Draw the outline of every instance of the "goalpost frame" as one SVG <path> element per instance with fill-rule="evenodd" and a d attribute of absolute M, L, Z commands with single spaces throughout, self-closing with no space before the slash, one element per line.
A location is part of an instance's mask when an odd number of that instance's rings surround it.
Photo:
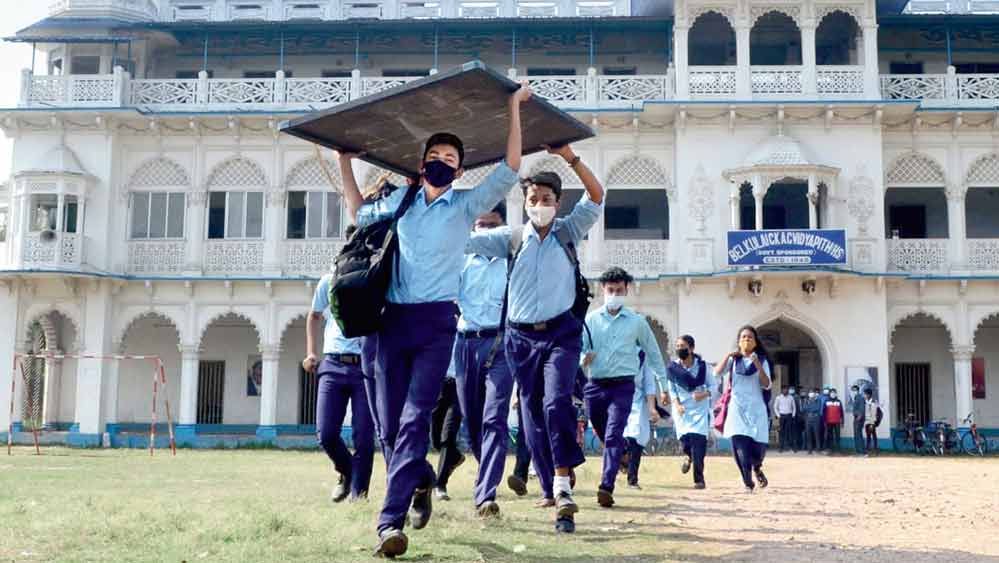
<path fill-rule="evenodd" d="M 19 365 L 23 384 L 26 389 L 28 385 L 27 377 L 24 370 L 24 360 L 41 359 L 49 360 L 86 359 L 105 361 L 149 361 L 153 367 L 152 388 L 152 407 L 149 440 L 150 455 L 153 455 L 155 447 L 155 429 L 157 422 L 157 410 L 156 406 L 159 387 L 163 387 L 169 442 L 172 455 L 176 456 L 176 448 L 172 416 L 167 389 L 167 380 L 163 363 L 160 357 L 156 355 L 104 355 L 83 353 L 79 354 L 54 354 L 48 353 L 26 354 L 15 353 L 13 356 L 11 378 L 11 391 L 9 409 L 9 421 L 7 443 L 7 454 L 12 456 L 13 436 L 13 426 L 15 402 L 15 386 Z M 32 429 L 36 455 L 41 455 L 38 439 L 38 427 Z"/>

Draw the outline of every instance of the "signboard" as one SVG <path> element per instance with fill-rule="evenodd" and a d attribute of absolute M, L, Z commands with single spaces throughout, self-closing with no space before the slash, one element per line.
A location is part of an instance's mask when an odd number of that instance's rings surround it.
<path fill-rule="evenodd" d="M 846 239 L 845 229 L 827 229 L 817 230 L 802 229 L 764 230 L 729 231 L 727 251 L 729 266 L 784 266 L 843 265 L 847 264 Z"/>
<path fill-rule="evenodd" d="M 476 61 L 465 65 L 296 119 L 282 125 L 283 132 L 329 148 L 363 153 L 362 160 L 408 177 L 416 176 L 423 157 L 424 145 L 433 132 L 450 132 L 462 139 L 465 145 L 464 168 L 469 169 L 494 163 L 505 157 L 509 118 L 508 103 L 510 94 L 519 88 L 519 84 Z M 521 106 L 523 153 L 528 154 L 544 150 L 544 145 L 555 146 L 583 140 L 596 135 L 591 128 L 547 101 L 538 93 Z"/>
<path fill-rule="evenodd" d="M 973 399 L 986 399 L 986 381 L 985 358 L 973 358 L 972 363 L 972 385 Z"/>

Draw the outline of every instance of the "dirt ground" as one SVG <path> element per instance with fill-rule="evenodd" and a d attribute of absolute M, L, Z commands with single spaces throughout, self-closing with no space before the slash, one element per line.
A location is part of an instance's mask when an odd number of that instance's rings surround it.
<path fill-rule="evenodd" d="M 703 542 L 707 558 L 693 553 L 678 560 L 791 561 L 872 561 L 876 562 L 957 561 L 999 561 L 999 459 L 890 457 L 833 457 L 769 453 L 765 467 L 770 486 L 753 494 L 744 493 L 739 481 L 709 482 L 709 491 L 678 491 L 668 495 L 667 510 L 657 516 L 672 529 L 690 534 L 690 541 Z M 708 465 L 733 464 L 730 458 L 708 457 Z"/>

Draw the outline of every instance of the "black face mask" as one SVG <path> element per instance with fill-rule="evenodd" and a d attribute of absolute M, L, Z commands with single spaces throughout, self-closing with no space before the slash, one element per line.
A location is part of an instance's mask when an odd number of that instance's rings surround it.
<path fill-rule="evenodd" d="M 676 351 L 676 356 L 682 360 L 687 360 L 690 356 L 690 350 L 686 348 L 678 348 Z"/>
<path fill-rule="evenodd" d="M 424 176 L 430 185 L 438 188 L 442 188 L 450 185 L 454 181 L 457 170 L 441 160 L 430 160 L 424 164 Z"/>

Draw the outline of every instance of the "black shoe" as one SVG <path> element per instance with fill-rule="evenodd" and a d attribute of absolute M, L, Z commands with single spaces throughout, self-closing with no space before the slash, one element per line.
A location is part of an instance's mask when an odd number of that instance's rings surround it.
<path fill-rule="evenodd" d="M 447 491 L 446 487 L 440 486 L 434 487 L 434 494 L 439 500 L 446 501 L 452 500 Z"/>
<path fill-rule="evenodd" d="M 507 480 L 508 487 L 518 496 L 524 496 L 528 494 L 527 484 L 525 480 L 516 475 L 510 475 Z"/>
<path fill-rule="evenodd" d="M 348 497 L 350 492 L 350 477 L 340 474 L 339 477 L 337 486 L 333 490 L 331 494 L 331 501 L 334 503 L 340 503 Z"/>
<path fill-rule="evenodd" d="M 566 533 L 570 534 L 575 532 L 575 527 L 574 518 L 571 516 L 557 518 L 555 525 L 556 533 Z"/>
<path fill-rule="evenodd" d="M 684 460 L 682 464 L 681 469 L 682 474 L 686 474 L 690 471 L 692 463 L 690 458 L 689 456 L 684 458 Z"/>
<path fill-rule="evenodd" d="M 477 506 L 477 512 L 480 517 L 485 518 L 491 518 L 498 517 L 500 513 L 500 507 L 494 500 L 488 500 Z"/>
<path fill-rule="evenodd" d="M 574 469 L 570 468 L 569 472 L 570 484 L 570 488 L 574 489 L 575 488 L 576 480 L 576 475 Z"/>
<path fill-rule="evenodd" d="M 760 488 L 766 488 L 768 485 L 768 481 L 765 475 L 762 470 L 762 467 L 757 467 L 753 469 Z"/>
<path fill-rule="evenodd" d="M 614 502 L 613 493 L 602 488 L 598 488 L 597 501 L 600 506 L 605 508 L 609 508 L 613 506 Z"/>
<path fill-rule="evenodd" d="M 697 482 L 693 485 L 695 489 L 702 490 L 706 488 L 706 486 L 704 482 Z"/>
<path fill-rule="evenodd" d="M 432 513 L 432 496 L 430 488 L 415 489 L 411 508 L 409 512 L 412 527 L 417 530 L 423 529 L 430 521 Z"/>
<path fill-rule="evenodd" d="M 557 518 L 571 517 L 578 512 L 578 507 L 572 498 L 571 494 L 563 493 L 558 493 L 556 496 L 555 502 Z"/>
<path fill-rule="evenodd" d="M 388 528 L 379 533 L 379 542 L 375 550 L 375 556 L 390 558 L 405 554 L 408 547 L 408 538 L 402 531 L 394 528 Z"/>

